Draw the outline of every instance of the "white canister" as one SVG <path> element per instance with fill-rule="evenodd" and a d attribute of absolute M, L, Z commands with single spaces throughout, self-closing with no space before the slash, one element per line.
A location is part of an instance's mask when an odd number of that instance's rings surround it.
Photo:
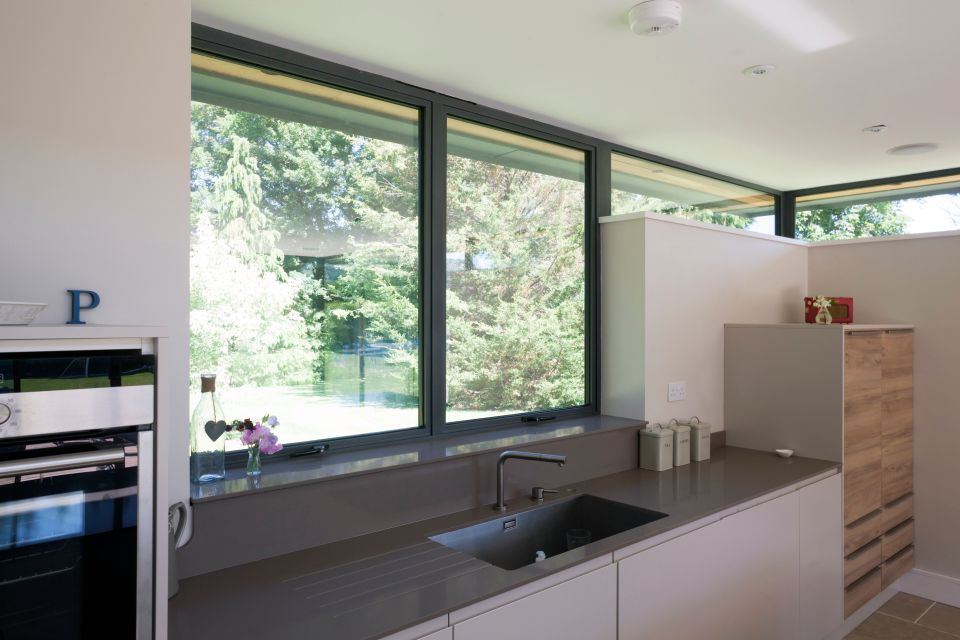
<path fill-rule="evenodd" d="M 687 425 L 676 424 L 669 427 L 674 433 L 673 462 L 674 466 L 682 466 L 690 463 L 691 444 L 691 428 Z"/>
<path fill-rule="evenodd" d="M 691 445 L 691 461 L 704 461 L 710 459 L 711 443 L 711 427 L 709 423 L 703 422 L 695 416 L 686 423 L 691 429 L 690 435 Z"/>
<path fill-rule="evenodd" d="M 662 427 L 656 426 L 639 431 L 640 467 L 647 470 L 660 471 L 671 469 L 673 465 L 673 431 Z"/>

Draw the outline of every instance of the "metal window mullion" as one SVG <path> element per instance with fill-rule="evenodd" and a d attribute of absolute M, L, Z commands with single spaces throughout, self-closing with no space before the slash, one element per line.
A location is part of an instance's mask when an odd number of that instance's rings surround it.
<path fill-rule="evenodd" d="M 446 423 L 446 242 L 447 216 L 447 109 L 434 101 L 429 124 L 430 148 L 430 169 L 429 216 L 426 221 L 430 269 L 427 273 L 430 291 L 428 308 L 429 324 L 426 328 L 428 332 L 428 349 L 429 359 L 428 368 L 430 375 L 427 399 L 427 424 L 431 434 L 439 434 L 445 429 Z"/>

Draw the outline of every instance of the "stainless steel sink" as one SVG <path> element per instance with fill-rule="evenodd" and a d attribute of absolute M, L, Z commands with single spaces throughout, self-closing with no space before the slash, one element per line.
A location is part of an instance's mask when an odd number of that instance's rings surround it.
<path fill-rule="evenodd" d="M 517 569 L 534 562 L 539 550 L 548 558 L 568 551 L 568 532 L 572 530 L 586 530 L 590 532 L 590 542 L 594 542 L 667 516 L 666 514 L 588 495 L 581 495 L 566 499 L 559 499 L 529 510 L 432 536 L 431 540 L 507 570 Z"/>

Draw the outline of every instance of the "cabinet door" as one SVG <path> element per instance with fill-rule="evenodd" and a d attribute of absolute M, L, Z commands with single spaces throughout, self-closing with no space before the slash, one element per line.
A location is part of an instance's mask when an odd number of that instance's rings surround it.
<path fill-rule="evenodd" d="M 708 638 L 712 640 L 770 640 L 797 638 L 799 565 L 798 556 L 798 496 L 795 492 L 738 513 L 620 561 L 618 602 L 619 638 L 633 640 L 662 640 L 666 638 Z"/>
<path fill-rule="evenodd" d="M 799 492 L 799 618 L 802 622 L 799 631 L 800 640 L 822 640 L 843 623 L 843 575 L 844 571 L 841 478 L 838 474 L 798 490 Z"/>
<path fill-rule="evenodd" d="M 868 514 L 882 507 L 881 477 L 882 473 L 881 388 L 881 336 L 879 332 L 847 333 L 845 341 L 844 398 L 844 457 L 843 461 L 844 491 L 844 524 L 848 525 Z"/>
<path fill-rule="evenodd" d="M 419 640 L 453 640 L 453 632 L 452 628 L 447 628 L 438 631 L 429 635 L 423 637 Z"/>
<path fill-rule="evenodd" d="M 612 564 L 459 623 L 453 627 L 456 640 L 583 640 L 616 640 L 617 568 Z"/>
<path fill-rule="evenodd" d="M 882 348 L 883 354 L 881 363 L 882 381 L 881 424 L 882 430 L 882 495 L 884 506 L 910 493 L 913 488 L 913 333 L 908 331 L 887 331 L 882 335 Z"/>

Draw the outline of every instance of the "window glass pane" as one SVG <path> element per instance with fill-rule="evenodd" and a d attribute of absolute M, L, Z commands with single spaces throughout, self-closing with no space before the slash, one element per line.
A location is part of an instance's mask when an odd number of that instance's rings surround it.
<path fill-rule="evenodd" d="M 796 236 L 812 242 L 830 240 L 958 230 L 960 226 L 960 174 L 869 187 L 855 188 L 797 197 Z"/>
<path fill-rule="evenodd" d="M 581 151 L 453 118 L 448 121 L 447 229 L 446 352 L 447 421 L 457 421 L 537 410 L 576 407 L 586 405 L 585 290 L 584 224 L 585 216 L 585 154 Z"/>
<path fill-rule="evenodd" d="M 612 216 L 640 212 L 653 212 L 771 234 L 775 234 L 775 199 L 769 194 L 623 154 L 612 153 Z"/>
<path fill-rule="evenodd" d="M 280 417 L 278 433 L 284 443 L 351 436 L 420 426 L 419 210 L 418 110 L 311 82 L 195 54 L 193 74 L 191 183 L 192 208 L 190 349 L 192 385 L 198 385 L 200 373 L 218 373 L 218 390 L 229 419 L 257 418 L 269 412 Z M 235 439 L 227 447 L 240 448 Z"/>

